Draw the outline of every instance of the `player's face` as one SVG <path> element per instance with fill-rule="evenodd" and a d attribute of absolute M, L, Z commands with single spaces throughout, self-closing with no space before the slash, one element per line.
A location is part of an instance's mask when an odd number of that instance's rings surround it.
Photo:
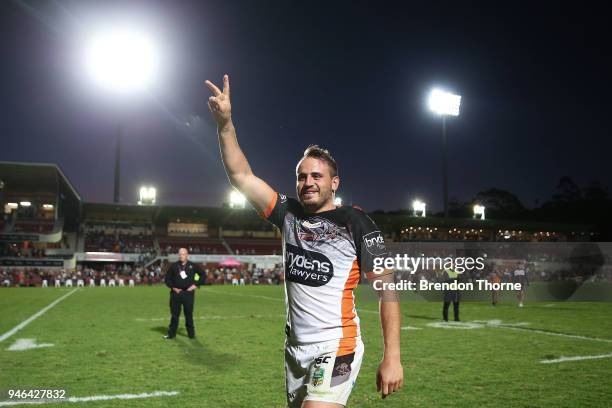
<path fill-rule="evenodd" d="M 178 253 L 180 262 L 184 263 L 185 262 L 186 262 L 188 257 L 188 253 L 186 249 L 185 248 L 181 248 Z"/>
<path fill-rule="evenodd" d="M 325 207 L 329 207 L 333 206 L 334 193 L 337 189 L 339 184 L 339 176 L 332 177 L 331 173 L 331 169 L 325 161 L 311 157 L 307 157 L 299 163 L 296 172 L 296 189 L 297 195 L 304 208 L 311 212 L 315 212 Z"/>

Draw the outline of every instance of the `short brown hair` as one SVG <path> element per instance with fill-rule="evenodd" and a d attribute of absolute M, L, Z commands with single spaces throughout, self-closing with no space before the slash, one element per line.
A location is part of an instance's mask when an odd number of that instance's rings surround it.
<path fill-rule="evenodd" d="M 328 150 L 321 147 L 317 145 L 311 145 L 306 148 L 302 160 L 308 157 L 314 158 L 325 161 L 329 165 L 331 172 L 331 177 L 337 177 L 338 173 L 337 163 Z"/>

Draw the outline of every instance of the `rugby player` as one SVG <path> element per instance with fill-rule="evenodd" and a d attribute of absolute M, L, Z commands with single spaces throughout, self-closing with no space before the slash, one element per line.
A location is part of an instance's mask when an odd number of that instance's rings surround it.
<path fill-rule="evenodd" d="M 319 408 L 345 406 L 361 366 L 364 350 L 360 334 L 359 318 L 355 308 L 353 290 L 358 285 L 362 271 L 372 278 L 372 258 L 386 253 L 383 236 L 371 219 L 363 211 L 350 207 L 335 207 L 334 198 L 340 182 L 336 163 L 327 150 L 314 146 L 308 147 L 296 168 L 296 190 L 299 201 L 278 193 L 254 174 L 238 143 L 231 115 L 230 89 L 229 78 L 224 75 L 222 90 L 209 81 L 205 83 L 213 95 L 208 100 L 208 106 L 216 122 L 222 159 L 231 185 L 243 193 L 259 214 L 281 230 L 285 265 L 285 293 L 287 312 L 285 350 L 285 365 L 287 400 L 289 407 Z M 380 300 L 380 314 L 384 343 L 384 353 L 376 375 L 377 388 L 383 398 L 396 391 L 403 385 L 403 370 L 400 360 L 400 331 L 401 319 L 399 302 Z"/>

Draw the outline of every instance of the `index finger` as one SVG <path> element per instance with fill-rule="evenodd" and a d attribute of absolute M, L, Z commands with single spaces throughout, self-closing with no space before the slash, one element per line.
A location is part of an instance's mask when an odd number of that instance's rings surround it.
<path fill-rule="evenodd" d="M 222 93 L 219 88 L 210 81 L 206 79 L 205 84 L 211 91 L 214 95 L 214 96 L 218 96 Z"/>
<path fill-rule="evenodd" d="M 223 94 L 229 97 L 230 95 L 230 90 L 229 77 L 226 73 L 223 78 Z"/>

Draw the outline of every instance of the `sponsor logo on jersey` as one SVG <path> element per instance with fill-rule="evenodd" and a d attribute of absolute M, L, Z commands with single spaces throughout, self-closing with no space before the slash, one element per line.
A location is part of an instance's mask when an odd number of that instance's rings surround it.
<path fill-rule="evenodd" d="M 363 236 L 363 242 L 368 253 L 372 255 L 377 256 L 384 254 L 386 250 L 384 239 L 380 231 L 375 231 L 370 233 Z"/>
<path fill-rule="evenodd" d="M 328 283 L 333 276 L 333 265 L 329 259 L 324 255 L 320 253 L 303 249 L 292 244 L 286 243 L 285 264 L 285 271 L 286 279 L 290 281 L 314 287 L 322 286 Z"/>
<path fill-rule="evenodd" d="M 279 194 L 281 201 L 281 203 L 283 203 L 287 201 L 287 199 L 286 195 L 282 194 Z"/>

